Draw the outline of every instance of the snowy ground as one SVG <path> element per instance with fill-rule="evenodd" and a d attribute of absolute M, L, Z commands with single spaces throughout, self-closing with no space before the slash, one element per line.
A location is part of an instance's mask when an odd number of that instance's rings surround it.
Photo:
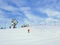
<path fill-rule="evenodd" d="M 0 30 L 0 45 L 60 45 L 60 26 L 35 26 L 33 27 L 29 27 L 30 29 L 30 33 L 27 32 L 28 27 L 24 28 L 16 29 L 8 29 Z"/>

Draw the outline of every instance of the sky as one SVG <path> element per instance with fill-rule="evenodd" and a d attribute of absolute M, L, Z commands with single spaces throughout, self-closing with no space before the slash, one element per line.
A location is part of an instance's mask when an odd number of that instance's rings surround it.
<path fill-rule="evenodd" d="M 11 21 L 12 19 L 16 19 L 18 22 L 17 27 L 19 27 L 24 24 L 35 25 L 60 25 L 60 0 L 0 0 L 0 28 L 1 26 L 5 27 L 9 27 L 11 25 Z"/>

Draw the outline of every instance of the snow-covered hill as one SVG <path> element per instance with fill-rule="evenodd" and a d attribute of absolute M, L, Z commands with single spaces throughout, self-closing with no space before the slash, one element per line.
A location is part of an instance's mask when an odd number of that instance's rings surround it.
<path fill-rule="evenodd" d="M 60 26 L 33 26 L 35 27 L 31 26 L 33 27 L 29 27 L 17 29 L 8 29 L 0 30 L 0 45 L 60 45 Z M 30 29 L 30 33 L 27 32 L 28 29 Z"/>

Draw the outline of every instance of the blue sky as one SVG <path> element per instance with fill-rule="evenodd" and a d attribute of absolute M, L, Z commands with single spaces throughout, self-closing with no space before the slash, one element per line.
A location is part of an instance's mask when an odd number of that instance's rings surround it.
<path fill-rule="evenodd" d="M 59 25 L 60 25 L 60 0 L 0 0 L 0 26 L 6 26 L 6 27 L 10 26 L 11 21 L 10 23 L 11 19 L 15 19 L 14 18 L 18 20 L 18 22 L 19 22 L 17 26 L 19 27 L 23 24 L 37 25 L 46 25 L 44 24 L 49 25 L 56 25 L 54 24 Z"/>

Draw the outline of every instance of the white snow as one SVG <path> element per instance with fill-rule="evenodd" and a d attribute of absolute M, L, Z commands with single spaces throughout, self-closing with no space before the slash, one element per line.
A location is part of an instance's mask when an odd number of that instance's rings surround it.
<path fill-rule="evenodd" d="M 0 28 L 0 45 L 60 45 L 60 26 L 31 26 L 33 27 L 29 27 L 17 29 L 7 29 L 1 30 Z M 27 32 L 28 29 L 30 29 L 30 33 Z"/>

